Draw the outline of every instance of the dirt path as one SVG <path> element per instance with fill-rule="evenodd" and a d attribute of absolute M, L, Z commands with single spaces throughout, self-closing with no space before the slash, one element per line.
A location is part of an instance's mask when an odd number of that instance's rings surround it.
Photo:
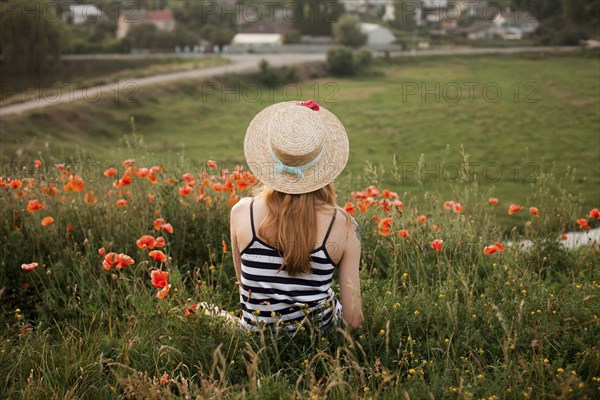
<path fill-rule="evenodd" d="M 99 96 L 113 94 L 117 91 L 125 91 L 145 86 L 185 79 L 204 78 L 233 73 L 243 73 L 257 71 L 259 61 L 265 59 L 273 66 L 294 65 L 312 62 L 323 62 L 326 58 L 325 53 L 292 53 L 268 54 L 233 54 L 224 56 L 232 62 L 229 64 L 187 71 L 170 73 L 142 78 L 135 78 L 114 83 L 92 87 L 80 90 L 68 90 L 64 93 L 53 96 L 45 97 L 16 104 L 0 107 L 0 117 L 22 113 L 47 107 L 58 104 L 74 102 L 80 100 L 97 101 Z M 413 57 L 471 55 L 496 54 L 512 54 L 530 52 L 569 52 L 578 51 L 580 47 L 521 47 L 519 48 L 499 48 L 426 50 L 415 52 L 403 52 L 391 53 L 392 56 Z M 117 57 L 128 57 L 125 55 L 107 55 L 100 58 Z M 91 59 L 101 57 L 97 55 L 90 55 Z"/>

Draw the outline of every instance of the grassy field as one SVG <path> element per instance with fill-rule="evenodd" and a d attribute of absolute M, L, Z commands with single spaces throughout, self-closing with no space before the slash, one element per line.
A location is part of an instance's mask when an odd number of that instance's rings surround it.
<path fill-rule="evenodd" d="M 271 331 L 248 335 L 192 308 L 199 301 L 211 302 L 239 315 L 240 308 L 231 257 L 228 225 L 230 204 L 250 193 L 243 187 L 254 181 L 252 176 L 202 165 L 181 170 L 181 162 L 155 169 L 158 160 L 133 141 L 125 151 L 113 150 L 118 170 L 115 177 L 83 178 L 53 165 L 48 156 L 18 180 L 3 180 L 0 189 L 0 399 L 170 399 L 193 398 L 280 399 L 595 399 L 600 395 L 600 316 L 600 291 L 599 248 L 590 246 L 567 252 L 557 236 L 579 217 L 596 228 L 600 217 L 580 213 L 581 201 L 562 190 L 561 177 L 546 175 L 532 187 L 532 204 L 539 208 L 539 218 L 521 210 L 530 221 L 522 235 L 515 231 L 504 237 L 499 230 L 493 211 L 503 206 L 489 204 L 485 194 L 475 183 L 451 185 L 464 209 L 457 213 L 443 208 L 445 198 L 437 190 L 425 192 L 426 204 L 405 201 L 403 209 L 380 207 L 385 187 L 375 176 L 364 180 L 380 189 L 372 205 L 354 214 L 362 231 L 361 287 L 366 323 L 358 330 L 315 329 L 307 318 L 294 338 Z M 135 243 L 144 235 L 164 237 L 163 262 Z M 167 295 L 157 299 L 160 285 L 151 284 L 152 271 L 169 271 Z M 111 252 L 121 253 L 126 267 L 111 266 Z M 374 217 L 391 219 L 391 232 L 380 229 Z M 530 251 L 507 243 L 523 239 L 534 242 Z M 354 201 L 348 191 L 340 191 L 339 202 Z M 121 163 L 123 154 L 135 154 L 135 161 Z M 431 246 L 437 238 L 444 241 L 438 252 Z M 190 194 L 178 190 L 187 184 L 193 186 Z M 498 250 L 491 255 L 483 252 L 488 245 Z M 400 229 L 407 229 L 409 237 L 398 236 Z M 415 218 L 426 211 L 427 221 Z"/>
<path fill-rule="evenodd" d="M 17 103 L 46 96 L 58 96 L 72 88 L 80 89 L 132 79 L 166 73 L 176 72 L 219 65 L 227 63 L 224 58 L 212 56 L 204 57 L 153 57 L 134 59 L 63 60 L 59 68 L 52 72 L 38 78 L 25 77 L 6 73 L 3 69 L 0 60 L 0 73 L 3 77 L 3 84 L 0 94 L 0 106 Z"/>
<path fill-rule="evenodd" d="M 376 74 L 366 77 L 343 79 L 324 78 L 270 91 L 262 86 L 258 92 L 251 77 L 228 77 L 220 80 L 234 88 L 237 82 L 241 90 L 231 92 L 214 88 L 211 82 L 182 82 L 165 87 L 145 88 L 118 102 L 111 98 L 100 102 L 57 106 L 22 117 L 5 117 L 2 122 L 2 156 L 4 160 L 30 162 L 40 150 L 65 163 L 77 153 L 105 164 L 114 163 L 114 150 L 124 146 L 123 135 L 131 132 L 133 118 L 136 134 L 141 135 L 148 151 L 155 154 L 158 161 L 175 162 L 183 154 L 192 162 L 211 158 L 228 165 L 243 162 L 242 140 L 247 126 L 253 115 L 272 101 L 313 98 L 338 115 L 347 128 L 352 146 L 346 176 L 352 183 L 363 172 L 367 161 L 384 167 L 383 183 L 400 193 L 421 196 L 433 187 L 447 197 L 453 197 L 451 182 L 476 178 L 481 186 L 502 201 L 510 197 L 513 201 L 527 204 L 531 186 L 544 172 L 574 170 L 573 181 L 563 183 L 566 190 L 584 194 L 584 207 L 596 207 L 600 198 L 600 169 L 599 58 L 592 56 L 521 55 L 509 57 L 452 57 L 421 59 L 401 59 L 378 65 Z M 526 218 L 508 219 L 505 209 L 497 213 L 500 225 L 507 229 L 525 222 Z M 455 163 L 462 160 L 461 144 L 470 156 L 470 173 L 459 174 Z"/>

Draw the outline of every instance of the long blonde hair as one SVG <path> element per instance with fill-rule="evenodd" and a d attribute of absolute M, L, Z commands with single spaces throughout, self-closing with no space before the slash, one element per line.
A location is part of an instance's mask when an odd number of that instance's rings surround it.
<path fill-rule="evenodd" d="M 331 206 L 340 210 L 350 219 L 346 211 L 337 205 L 335 187 L 331 182 L 326 186 L 315 191 L 303 194 L 288 194 L 276 191 L 267 187 L 263 188 L 262 192 L 268 211 L 267 216 L 260 225 L 258 231 L 259 235 L 267 240 L 266 231 L 273 226 L 276 235 L 268 240 L 283 253 L 283 262 L 282 267 L 291 277 L 303 273 L 309 273 L 311 269 L 309 256 L 316 241 L 317 212 L 319 207 L 324 205 Z"/>

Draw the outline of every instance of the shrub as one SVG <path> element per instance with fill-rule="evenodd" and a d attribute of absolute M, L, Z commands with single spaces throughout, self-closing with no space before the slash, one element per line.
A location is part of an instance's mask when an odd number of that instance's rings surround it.
<path fill-rule="evenodd" d="M 342 76 L 347 75 L 351 75 L 354 73 L 353 52 L 349 47 L 343 46 L 335 46 L 328 49 L 327 54 L 327 65 L 329 70 L 332 74 Z"/>
<path fill-rule="evenodd" d="M 354 62 L 355 68 L 359 71 L 363 72 L 368 70 L 372 63 L 373 59 L 372 53 L 366 49 L 361 49 L 354 54 Z"/>
<path fill-rule="evenodd" d="M 349 47 L 343 46 L 334 46 L 329 49 L 327 53 L 327 65 L 328 69 L 333 75 L 342 76 L 346 76 L 366 73 L 371 65 L 373 60 L 373 57 L 370 51 L 366 49 L 362 49 L 354 52 Z"/>
<path fill-rule="evenodd" d="M 333 25 L 334 38 L 336 43 L 347 46 L 354 47 L 359 47 L 367 43 L 367 35 L 361 30 L 360 21 L 357 17 L 347 14 L 342 16 L 338 22 Z"/>

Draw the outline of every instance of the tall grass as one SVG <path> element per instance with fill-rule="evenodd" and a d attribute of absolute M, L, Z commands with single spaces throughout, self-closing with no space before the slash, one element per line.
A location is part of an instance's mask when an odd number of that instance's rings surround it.
<path fill-rule="evenodd" d="M 505 236 L 495 227 L 494 207 L 508 207 L 512 199 L 499 199 L 497 206 L 487 202 L 490 195 L 471 180 L 454 184 L 454 199 L 444 199 L 437 192 L 426 192 L 427 204 L 416 204 L 408 193 L 399 196 L 404 205 L 384 210 L 377 202 L 385 200 L 379 178 L 396 173 L 371 166 L 358 181 L 339 181 L 338 203 L 358 205 L 361 188 L 374 185 L 380 192 L 372 205 L 354 215 L 361 227 L 363 248 L 361 280 L 366 323 L 360 330 L 318 329 L 307 322 L 294 338 L 268 330 L 255 335 L 240 331 L 220 319 L 190 309 L 195 302 L 208 301 L 239 314 L 239 302 L 230 252 L 224 252 L 223 241 L 229 246 L 228 227 L 230 203 L 250 192 L 240 188 L 232 165 L 229 171 L 207 167 L 205 171 L 189 170 L 185 158 L 157 173 L 157 184 L 133 175 L 133 184 L 119 188 L 112 184 L 127 170 L 121 166 L 116 177 L 88 176 L 80 193 L 62 189 L 69 177 L 61 177 L 48 156 L 41 167 L 10 178 L 23 180 L 22 188 L 0 187 L 0 209 L 2 324 L 0 351 L 0 398 L 97 398 L 384 398 L 564 398 L 591 399 L 600 396 L 599 302 L 600 275 L 597 246 L 568 251 L 560 244 L 560 234 L 574 227 L 576 218 L 585 217 L 580 197 L 562 191 L 563 182 L 572 178 L 572 170 L 559 177 L 548 174 L 534 184 L 531 197 L 519 213 L 528 213 L 529 205 L 539 208 L 539 218 L 532 216 L 525 229 Z M 165 237 L 167 261 L 159 264 L 135 244 L 145 234 Z M 131 267 L 103 269 L 99 248 L 131 256 L 136 261 Z M 148 271 L 158 268 L 169 271 L 170 294 L 158 300 Z M 152 157 L 135 138 L 120 159 L 135 155 L 134 167 L 152 167 Z M 177 190 L 185 185 L 182 175 L 189 172 L 196 178 L 192 193 L 184 197 Z M 173 233 L 154 230 L 154 219 L 161 217 L 175 228 Z M 39 187 L 52 181 L 59 189 L 54 197 L 43 193 Z M 384 237 L 377 220 L 392 218 L 390 234 Z M 45 206 L 41 211 L 27 212 L 27 204 L 36 198 Z M 232 191 L 217 191 L 222 178 L 232 177 Z M 486 256 L 483 249 L 496 241 L 506 248 Z M 449 200 L 459 202 L 465 209 L 455 213 L 442 205 Z M 38 262 L 37 269 L 25 273 L 20 264 Z M 50 226 L 41 226 L 42 217 L 49 215 L 56 219 Z M 443 239 L 441 252 L 430 247 L 433 239 Z M 93 190 L 98 202 L 84 202 L 84 195 Z M 530 239 L 534 245 L 527 250 L 517 244 L 522 239 Z M 126 208 L 114 205 L 120 197 L 128 201 Z M 419 221 L 420 209 L 427 209 L 426 222 Z M 399 229 L 408 229 L 408 237 L 397 236 Z M 463 153 L 463 166 L 468 168 L 468 155 Z M 590 227 L 598 226 L 597 219 L 589 218 Z"/>

